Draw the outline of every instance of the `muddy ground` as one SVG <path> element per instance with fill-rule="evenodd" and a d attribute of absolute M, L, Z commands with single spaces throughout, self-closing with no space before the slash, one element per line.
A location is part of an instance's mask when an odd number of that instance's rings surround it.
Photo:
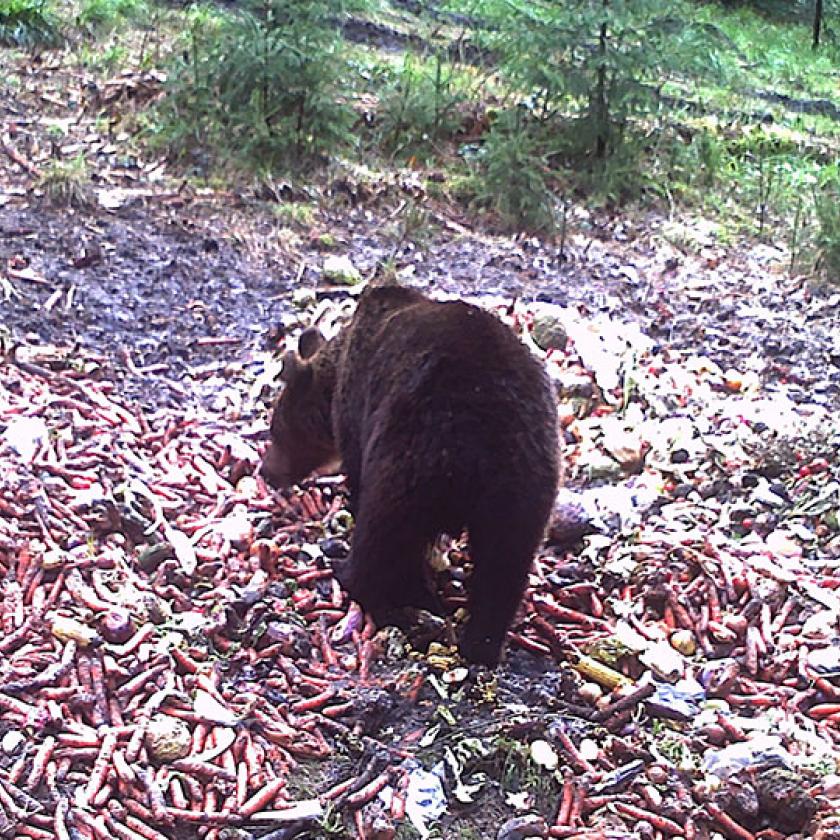
<path fill-rule="evenodd" d="M 369 207 L 350 207 L 326 191 L 321 210 L 307 227 L 278 222 L 274 204 L 225 195 L 210 202 L 201 199 L 139 198 L 115 211 L 60 209 L 14 196 L 0 210 L 0 243 L 4 263 L 20 270 L 2 304 L 2 323 L 14 342 L 59 345 L 72 357 L 74 348 L 102 359 L 103 374 L 121 381 L 126 394 L 146 407 L 198 397 L 189 380 L 218 365 L 248 362 L 254 350 L 268 348 L 282 326 L 295 326 L 294 289 L 310 288 L 338 298 L 348 293 L 323 281 L 320 268 L 330 253 L 348 255 L 364 276 L 373 276 L 387 261 L 407 283 L 438 294 L 492 295 L 573 305 L 585 316 L 602 312 L 638 326 L 663 346 L 710 357 L 723 367 L 757 371 L 763 383 L 832 406 L 840 402 L 839 292 L 787 274 L 785 252 L 767 244 L 719 245 L 702 223 L 676 223 L 649 215 L 640 221 L 619 216 L 583 219 L 561 254 L 556 244 L 484 234 L 449 210 L 428 209 L 420 229 L 407 237 L 400 224 L 407 205 L 398 195 Z"/>

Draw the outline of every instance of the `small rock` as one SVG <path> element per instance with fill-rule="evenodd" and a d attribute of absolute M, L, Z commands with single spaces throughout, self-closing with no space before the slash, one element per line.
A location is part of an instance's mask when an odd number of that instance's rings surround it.
<path fill-rule="evenodd" d="M 683 464 L 688 462 L 690 458 L 689 452 L 683 448 L 672 450 L 670 457 L 671 462 L 675 464 Z"/>
<path fill-rule="evenodd" d="M 49 430 L 44 420 L 40 417 L 24 417 L 13 418 L 8 424 L 0 440 L 18 453 L 24 462 L 30 462 L 43 444 L 49 437 Z"/>
<path fill-rule="evenodd" d="M 41 568 L 45 571 L 53 571 L 62 567 L 69 558 L 69 555 L 64 551 L 58 548 L 47 550 L 41 557 L 40 562 Z"/>
<path fill-rule="evenodd" d="M 694 485 L 689 482 L 680 482 L 674 486 L 672 493 L 675 498 L 682 499 L 689 497 L 687 496 L 695 490 Z"/>
<path fill-rule="evenodd" d="M 566 399 L 578 398 L 581 399 L 590 399 L 594 393 L 594 384 L 592 378 L 587 374 L 573 373 L 562 373 L 555 377 L 555 385 L 559 397 Z"/>
<path fill-rule="evenodd" d="M 347 255 L 332 255 L 325 258 L 322 269 L 324 278 L 334 283 L 345 285 L 355 285 L 361 282 L 362 278 L 361 274 Z"/>
<path fill-rule="evenodd" d="M 13 755 L 18 749 L 21 746 L 27 742 L 27 736 L 18 730 L 10 730 L 5 733 L 0 741 L 0 749 L 7 755 Z"/>
<path fill-rule="evenodd" d="M 790 534 L 781 530 L 777 530 L 772 532 L 766 537 L 765 542 L 771 553 L 775 555 L 790 558 L 798 558 L 802 556 L 803 551 L 801 545 Z"/>
<path fill-rule="evenodd" d="M 712 498 L 718 494 L 719 486 L 717 481 L 705 480 L 698 485 L 696 489 L 701 498 L 705 500 Z"/>
<path fill-rule="evenodd" d="M 335 537 L 329 537 L 321 541 L 319 545 L 325 557 L 329 559 L 344 559 L 350 554 L 350 546 L 345 540 Z"/>
<path fill-rule="evenodd" d="M 626 470 L 630 472 L 636 472 L 640 471 L 644 461 L 645 448 L 643 442 L 637 433 L 619 428 L 605 428 L 602 444 L 605 450 Z"/>
<path fill-rule="evenodd" d="M 808 656 L 808 666 L 819 674 L 832 674 L 840 671 L 840 648 L 836 645 L 817 648 L 811 650 Z"/>
<path fill-rule="evenodd" d="M 143 621 L 147 620 L 154 624 L 162 624 L 170 619 L 172 614 L 172 608 L 168 603 L 151 592 L 146 592 L 141 594 L 136 605 L 136 611 Z"/>
<path fill-rule="evenodd" d="M 616 460 L 604 453 L 592 452 L 585 457 L 581 457 L 578 463 L 581 468 L 585 470 L 591 480 L 596 480 L 615 481 L 621 478 L 622 471 L 621 466 Z"/>
<path fill-rule="evenodd" d="M 597 683 L 591 682 L 586 682 L 579 687 L 578 692 L 582 699 L 593 704 L 597 703 L 603 696 L 603 690 Z"/>
<path fill-rule="evenodd" d="M 548 529 L 548 540 L 550 544 L 563 550 L 570 548 L 578 542 L 585 536 L 597 530 L 590 515 L 581 504 L 557 501 L 553 510 Z"/>
<path fill-rule="evenodd" d="M 726 697 L 734 686 L 740 674 L 740 665 L 736 659 L 727 658 L 709 662 L 704 665 L 699 675 L 699 680 L 710 697 Z"/>
<path fill-rule="evenodd" d="M 770 491 L 784 500 L 789 501 L 789 494 L 787 488 L 783 482 L 775 481 L 768 484 L 768 486 Z"/>
<path fill-rule="evenodd" d="M 237 479 L 232 479 L 232 482 L 235 486 L 238 495 L 248 499 L 256 499 L 259 493 L 259 486 L 255 477 L 249 473 Z M 240 461 L 238 465 L 244 464 L 246 462 Z M 244 469 L 240 465 L 238 469 Z"/>
<path fill-rule="evenodd" d="M 311 652 L 311 641 L 306 629 L 296 624 L 286 621 L 270 621 L 266 629 L 265 637 L 272 644 L 280 645 L 280 653 L 295 659 L 308 659 Z"/>
<path fill-rule="evenodd" d="M 764 484 L 755 488 L 751 496 L 751 500 L 768 506 L 774 508 L 783 507 L 786 503 L 785 499 L 775 494 L 769 487 L 769 485 Z"/>
<path fill-rule="evenodd" d="M 368 840 L 395 840 L 396 832 L 392 819 L 380 809 L 375 812 L 370 818 L 367 833 Z"/>
<path fill-rule="evenodd" d="M 817 811 L 818 804 L 815 798 L 810 795 L 808 780 L 798 773 L 779 766 L 771 766 L 760 769 L 754 776 L 753 780 L 762 814 L 772 818 L 772 823 L 788 834 L 802 831 Z"/>
<path fill-rule="evenodd" d="M 831 799 L 836 799 L 840 798 L 840 776 L 833 774 L 831 774 L 824 777 L 822 781 L 822 791 L 825 796 Z"/>
<path fill-rule="evenodd" d="M 564 327 L 557 317 L 549 314 L 542 314 L 535 317 L 531 333 L 534 340 L 538 346 L 545 350 L 563 350 L 566 346 L 568 339 L 567 333 Z"/>
<path fill-rule="evenodd" d="M 585 760 L 593 762 L 597 760 L 601 753 L 601 749 L 597 742 L 591 738 L 583 738 L 580 743 L 579 747 L 579 751 L 581 755 Z"/>
<path fill-rule="evenodd" d="M 316 294 L 313 289 L 305 288 L 296 288 L 292 294 L 292 305 L 299 310 L 303 310 L 315 305 L 317 301 Z"/>
<path fill-rule="evenodd" d="M 561 428 L 567 430 L 574 422 L 578 418 L 575 410 L 576 405 L 570 401 L 560 401 L 557 406 L 558 414 L 558 421 Z"/>
<path fill-rule="evenodd" d="M 658 677 L 669 682 L 674 682 L 682 676 L 685 670 L 685 659 L 667 641 L 651 645 L 640 657 L 641 662 L 649 668 Z"/>

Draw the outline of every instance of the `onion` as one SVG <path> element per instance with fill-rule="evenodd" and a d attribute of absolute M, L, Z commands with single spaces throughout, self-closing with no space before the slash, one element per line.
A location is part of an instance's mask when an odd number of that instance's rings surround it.
<path fill-rule="evenodd" d="M 136 628 L 129 612 L 126 610 L 116 608 L 108 610 L 101 618 L 99 625 L 100 633 L 107 643 L 122 644 L 128 641 L 134 633 Z"/>

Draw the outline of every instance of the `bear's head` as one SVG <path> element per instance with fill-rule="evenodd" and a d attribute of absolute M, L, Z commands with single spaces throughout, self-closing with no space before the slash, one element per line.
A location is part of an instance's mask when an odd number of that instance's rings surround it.
<path fill-rule="evenodd" d="M 280 378 L 284 386 L 274 408 L 270 425 L 270 443 L 263 457 L 260 472 L 268 483 L 275 488 L 282 488 L 298 483 L 316 470 L 333 465 L 339 458 L 333 431 L 332 416 L 332 400 L 336 376 L 333 342 L 326 342 L 318 329 L 308 329 L 300 335 L 298 352 L 290 351 L 284 356 Z"/>

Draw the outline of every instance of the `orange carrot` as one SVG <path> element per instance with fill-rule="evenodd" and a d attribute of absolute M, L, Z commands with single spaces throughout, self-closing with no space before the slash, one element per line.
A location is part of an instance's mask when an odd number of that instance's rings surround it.
<path fill-rule="evenodd" d="M 42 779 L 46 766 L 56 747 L 56 738 L 51 735 L 46 736 L 36 752 L 31 770 L 24 785 L 26 790 L 33 791 L 38 787 Z"/>
<path fill-rule="evenodd" d="M 248 799 L 239 809 L 239 814 L 244 817 L 248 817 L 264 808 L 273 801 L 278 794 L 285 788 L 286 784 L 285 778 L 277 778 L 267 784 L 260 790 Z"/>
<path fill-rule="evenodd" d="M 111 767 L 112 760 L 117 744 L 117 736 L 110 730 L 105 734 L 89 780 L 82 797 L 83 807 L 91 803 L 102 786 Z"/>

